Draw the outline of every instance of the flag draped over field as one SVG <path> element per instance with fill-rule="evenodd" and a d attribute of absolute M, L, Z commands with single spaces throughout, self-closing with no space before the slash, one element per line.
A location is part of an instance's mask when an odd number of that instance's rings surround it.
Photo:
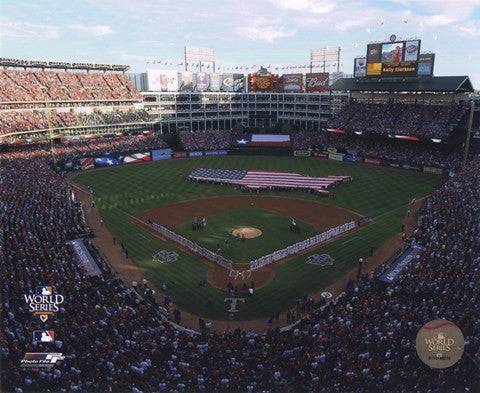
<path fill-rule="evenodd" d="M 235 169 L 223 169 L 197 168 L 189 174 L 189 178 L 193 180 L 237 185 L 252 189 L 306 189 L 328 195 L 329 193 L 326 189 L 333 185 L 347 180 L 351 180 L 351 176 L 338 176 L 316 177 L 305 176 L 297 173 L 278 172 L 272 171 Z"/>

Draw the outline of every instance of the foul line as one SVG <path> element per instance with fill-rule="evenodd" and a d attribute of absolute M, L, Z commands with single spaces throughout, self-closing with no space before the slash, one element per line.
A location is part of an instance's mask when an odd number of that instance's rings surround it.
<path fill-rule="evenodd" d="M 356 239 L 360 239 L 361 240 L 362 238 L 358 236 L 357 236 L 353 237 L 353 238 L 346 241 L 342 243 L 340 243 L 344 246 L 348 243 Z"/>

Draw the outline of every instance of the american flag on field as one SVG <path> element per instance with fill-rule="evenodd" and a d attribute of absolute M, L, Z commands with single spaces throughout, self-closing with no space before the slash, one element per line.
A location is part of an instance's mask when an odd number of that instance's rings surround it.
<path fill-rule="evenodd" d="M 264 189 L 268 188 L 275 189 L 306 189 L 327 195 L 331 194 L 327 189 L 331 186 L 347 180 L 351 180 L 351 176 L 338 176 L 316 177 L 305 176 L 297 173 L 280 172 L 260 170 L 226 169 L 197 168 L 188 175 L 188 178 L 194 180 L 239 185 L 251 189 Z"/>

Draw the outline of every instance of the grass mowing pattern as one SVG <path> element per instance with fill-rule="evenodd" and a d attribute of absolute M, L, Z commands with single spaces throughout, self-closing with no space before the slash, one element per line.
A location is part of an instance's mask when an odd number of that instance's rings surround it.
<path fill-rule="evenodd" d="M 186 224 L 175 230 L 176 232 L 209 249 L 216 252 L 218 244 L 221 248 L 220 254 L 236 263 L 245 263 L 315 235 L 318 231 L 312 225 L 296 220 L 301 229 L 301 233 L 293 233 L 289 231 L 290 218 L 262 209 L 248 208 L 250 209 L 238 209 L 208 218 L 206 228 L 199 230 L 193 231 L 190 223 Z M 253 227 L 262 230 L 261 236 L 243 241 L 229 235 L 233 230 L 242 227 Z M 228 248 L 224 243 L 227 238 Z"/>
<path fill-rule="evenodd" d="M 80 173 L 76 178 L 77 183 L 94 187 L 97 205 L 110 232 L 128 248 L 130 257 L 144 270 L 148 279 L 160 286 L 163 281 L 169 288 L 168 292 L 180 307 L 195 314 L 209 318 L 224 319 L 228 317 L 224 303 L 225 293 L 209 285 L 202 287 L 197 284 L 205 278 L 207 267 L 192 257 L 176 250 L 181 255 L 178 262 L 166 264 L 152 262 L 152 256 L 159 250 L 174 250 L 174 248 L 128 221 L 128 216 L 153 207 L 181 201 L 220 195 L 240 195 L 244 193 L 231 187 L 185 181 L 185 175 L 196 167 L 260 169 L 279 171 L 297 172 L 313 176 L 350 175 L 354 178 L 352 182 L 339 185 L 330 199 L 303 192 L 266 192 L 262 195 L 275 195 L 317 200 L 349 209 L 360 214 L 372 216 L 376 223 L 281 265 L 275 269 L 275 279 L 269 286 L 257 291 L 256 296 L 240 306 L 235 319 L 249 319 L 268 318 L 271 312 L 280 311 L 292 306 L 296 300 L 306 294 L 317 292 L 342 276 L 355 266 L 359 257 L 369 255 L 370 247 L 377 248 L 399 231 L 409 202 L 414 196 L 426 194 L 441 186 L 444 181 L 441 177 L 394 169 L 298 157 L 251 157 L 205 157 L 127 165 L 91 172 Z M 318 266 L 305 264 L 305 260 L 311 253 L 327 253 L 335 259 L 333 266 Z M 207 299 L 212 299 L 213 307 L 207 307 Z"/>

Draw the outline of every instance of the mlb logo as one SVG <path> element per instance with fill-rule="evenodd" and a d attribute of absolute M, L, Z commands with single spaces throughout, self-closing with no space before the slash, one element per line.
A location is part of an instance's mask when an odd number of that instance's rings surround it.
<path fill-rule="evenodd" d="M 45 343 L 49 343 L 54 341 L 54 331 L 52 330 L 35 330 L 33 333 L 33 342 L 36 343 L 41 342 Z"/>
<path fill-rule="evenodd" d="M 35 294 L 38 295 L 51 295 L 53 294 L 53 290 L 51 286 L 37 286 L 36 289 Z"/>

